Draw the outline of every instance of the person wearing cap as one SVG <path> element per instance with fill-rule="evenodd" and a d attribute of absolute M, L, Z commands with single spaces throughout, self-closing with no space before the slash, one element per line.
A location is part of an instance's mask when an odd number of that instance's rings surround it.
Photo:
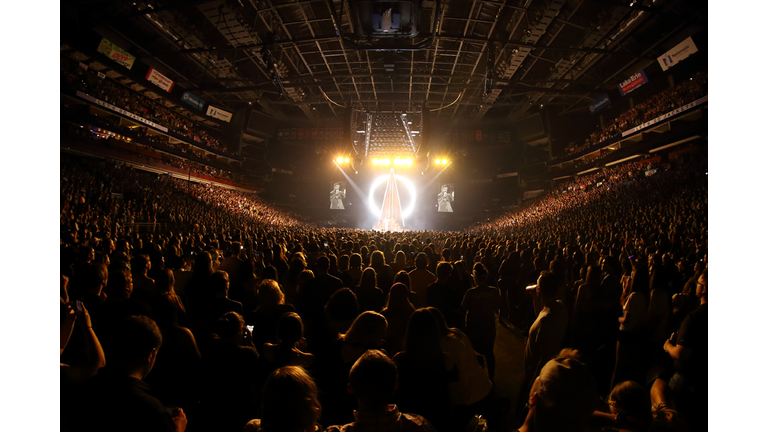
<path fill-rule="evenodd" d="M 523 425 L 516 432 L 577 432 L 584 431 L 586 421 L 594 411 L 597 405 L 597 394 L 595 381 L 587 366 L 580 361 L 578 351 L 565 349 L 560 352 L 557 358 L 550 360 L 543 366 L 539 375 L 534 381 L 528 397 L 528 412 Z"/>

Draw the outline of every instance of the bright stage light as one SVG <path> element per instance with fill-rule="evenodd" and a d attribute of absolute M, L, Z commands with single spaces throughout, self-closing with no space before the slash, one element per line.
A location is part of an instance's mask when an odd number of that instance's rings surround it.
<path fill-rule="evenodd" d="M 435 164 L 439 165 L 441 163 L 440 159 L 435 159 Z"/>
<path fill-rule="evenodd" d="M 344 159 L 341 157 L 339 157 L 335 160 L 339 163 L 343 163 Z"/>
<path fill-rule="evenodd" d="M 394 160 L 394 165 L 398 166 L 401 165 L 401 159 L 397 158 L 395 159 Z"/>
<path fill-rule="evenodd" d="M 405 165 L 410 166 L 411 166 L 413 161 L 411 160 L 413 159 L 409 158 L 405 160 Z"/>
<path fill-rule="evenodd" d="M 444 165 L 448 164 L 447 163 L 447 160 L 446 159 L 442 159 L 441 163 Z"/>
<path fill-rule="evenodd" d="M 381 214 L 381 208 L 374 202 L 374 192 L 380 185 L 389 179 L 389 174 L 381 176 L 374 181 L 369 192 L 368 200 L 369 210 L 378 218 Z M 416 190 L 414 185 L 406 178 L 396 174 L 395 178 L 405 184 L 410 192 L 411 196 L 411 201 L 408 207 L 403 211 L 402 215 L 403 219 L 407 218 L 414 210 L 416 201 Z"/>
<path fill-rule="evenodd" d="M 349 158 L 344 158 L 344 162 L 347 163 L 349 163 Z"/>
<path fill-rule="evenodd" d="M 378 165 L 379 161 L 378 159 L 374 158 L 372 161 L 372 162 L 374 165 Z"/>
<path fill-rule="evenodd" d="M 387 165 L 391 164 L 390 163 L 390 159 L 386 158 L 382 160 L 382 164 Z"/>

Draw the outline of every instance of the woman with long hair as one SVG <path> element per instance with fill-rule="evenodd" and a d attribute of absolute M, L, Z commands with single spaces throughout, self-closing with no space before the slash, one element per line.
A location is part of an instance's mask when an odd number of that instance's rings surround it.
<path fill-rule="evenodd" d="M 619 317 L 619 334 L 616 345 L 616 360 L 611 384 L 611 388 L 628 378 L 642 380 L 644 372 L 640 359 L 642 346 L 644 347 L 647 334 L 646 327 L 649 300 L 650 294 L 648 273 L 643 266 L 639 265 L 633 269 L 629 292 L 623 307 L 623 316 Z"/>
<path fill-rule="evenodd" d="M 450 383 L 458 381 L 459 372 L 453 357 L 443 351 L 440 341 L 437 321 L 427 307 L 413 311 L 408 324 L 403 349 L 393 359 L 398 368 L 399 384 L 395 397 L 396 405 L 404 412 L 415 412 L 423 416 L 439 431 L 450 430 L 451 402 L 449 388 Z"/>
<path fill-rule="evenodd" d="M 376 271 L 377 279 L 377 285 L 382 291 L 384 293 L 389 290 L 393 282 L 394 274 L 393 270 L 385 261 L 385 256 L 383 252 L 376 250 L 371 257 L 371 267 Z"/>
<path fill-rule="evenodd" d="M 394 262 L 390 264 L 390 266 L 394 274 L 396 274 L 405 268 L 407 264 L 406 261 L 406 254 L 401 250 L 397 250 L 395 257 Z"/>
<path fill-rule="evenodd" d="M 371 310 L 369 311 L 379 312 L 384 304 L 385 297 L 383 292 L 377 285 L 378 279 L 376 269 L 369 267 L 364 270 L 360 280 L 360 284 L 353 289 L 357 297 L 360 308 L 362 311 Z"/>
<path fill-rule="evenodd" d="M 277 343 L 276 334 L 277 322 L 284 313 L 289 312 L 296 312 L 295 308 L 290 304 L 286 304 L 284 295 L 276 281 L 269 279 L 264 279 L 258 287 L 258 307 L 253 311 L 246 315 L 245 319 L 248 324 L 254 326 L 252 337 L 255 346 L 261 347 L 265 343 Z"/>
<path fill-rule="evenodd" d="M 364 311 L 354 320 L 348 331 L 333 342 L 323 357 L 317 361 L 318 383 L 324 397 L 323 402 L 324 409 L 323 420 L 324 424 L 344 424 L 354 421 L 352 414 L 356 403 L 355 398 L 347 392 L 348 375 L 353 364 L 367 349 L 382 349 L 387 326 L 387 321 L 382 314 L 370 311 Z"/>
<path fill-rule="evenodd" d="M 285 366 L 296 366 L 309 367 L 314 363 L 315 357 L 310 353 L 306 353 L 301 349 L 305 349 L 306 343 L 304 339 L 304 330 L 303 323 L 299 315 L 294 312 L 286 312 L 279 319 L 277 323 L 276 334 L 277 344 L 265 343 L 262 347 L 261 351 L 262 359 L 273 369 Z"/>
<path fill-rule="evenodd" d="M 385 336 L 384 349 L 390 353 L 398 353 L 402 348 L 409 319 L 415 309 L 409 298 L 409 291 L 406 285 L 402 283 L 395 283 L 390 290 L 385 307 L 380 313 L 387 319 L 388 325 Z"/>
<path fill-rule="evenodd" d="M 318 390 L 313 380 L 301 366 L 285 366 L 274 371 L 268 376 L 262 393 L 261 418 L 249 421 L 244 427 L 243 432 L 313 432 L 323 430 L 318 424 L 322 409 L 318 396 Z"/>

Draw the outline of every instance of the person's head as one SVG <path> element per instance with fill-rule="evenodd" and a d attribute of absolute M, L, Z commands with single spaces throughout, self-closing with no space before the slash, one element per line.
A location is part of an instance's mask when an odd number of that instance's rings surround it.
<path fill-rule="evenodd" d="M 362 411 L 385 411 L 388 403 L 394 395 L 397 385 L 398 374 L 396 365 L 382 352 L 378 350 L 368 350 L 354 363 L 349 374 L 349 389 L 356 398 Z"/>
<path fill-rule="evenodd" d="M 436 268 L 436 273 L 437 279 L 442 281 L 446 281 L 450 278 L 453 268 L 450 262 L 443 261 L 438 264 Z"/>
<path fill-rule="evenodd" d="M 626 417 L 633 422 L 645 425 L 648 425 L 652 418 L 651 411 L 651 400 L 649 392 L 641 385 L 633 381 L 625 381 L 616 385 L 611 392 L 608 398 L 608 405 L 612 414 L 620 414 Z"/>
<path fill-rule="evenodd" d="M 432 313 L 426 308 L 421 308 L 413 312 L 410 317 L 406 331 L 403 348 L 405 352 L 409 353 L 421 362 L 425 363 L 442 361 L 442 349 L 440 343 L 440 339 L 437 322 Z"/>
<path fill-rule="evenodd" d="M 298 287 L 300 291 L 305 286 L 307 282 L 315 278 L 313 271 L 306 269 L 300 272 L 297 279 L 297 287 Z"/>
<path fill-rule="evenodd" d="M 397 282 L 392 285 L 388 294 L 385 309 L 401 309 L 413 311 L 414 307 L 410 301 L 409 296 L 410 292 L 408 287 L 404 283 Z"/>
<path fill-rule="evenodd" d="M 447 192 L 448 188 L 448 186 L 446 185 L 442 185 L 441 188 L 441 192 L 443 192 L 443 193 Z"/>
<path fill-rule="evenodd" d="M 130 262 L 131 266 L 131 270 L 133 274 L 146 274 L 147 271 L 151 269 L 151 263 L 149 255 L 145 254 L 138 254 L 133 257 Z"/>
<path fill-rule="evenodd" d="M 262 403 L 261 430 L 273 432 L 314 432 L 316 425 L 321 413 L 321 407 L 318 397 L 318 391 L 314 382 L 304 369 L 298 366 L 285 366 L 270 373 L 264 385 Z"/>
<path fill-rule="evenodd" d="M 416 257 L 414 262 L 416 268 L 422 270 L 427 268 L 429 260 L 425 252 L 420 252 Z"/>
<path fill-rule="evenodd" d="M 488 271 L 484 264 L 480 262 L 476 262 L 473 267 L 473 273 L 472 275 L 475 281 L 478 286 L 483 285 L 486 283 L 488 276 Z"/>
<path fill-rule="evenodd" d="M 131 272 L 127 269 L 110 271 L 107 285 L 105 291 L 108 299 L 115 300 L 129 299 L 133 291 L 133 285 Z"/>
<path fill-rule="evenodd" d="M 328 272 L 330 268 L 330 260 L 327 256 L 323 255 L 318 257 L 315 263 L 315 265 L 317 272 L 321 275 L 328 273 Z"/>
<path fill-rule="evenodd" d="M 151 319 L 145 316 L 131 316 L 118 323 L 114 331 L 109 349 L 106 353 L 115 367 L 124 372 L 142 379 L 149 373 L 154 365 L 156 357 L 162 343 L 162 335 L 156 323 Z"/>
<path fill-rule="evenodd" d="M 285 312 L 278 320 L 276 330 L 276 337 L 281 344 L 293 346 L 295 344 L 300 341 L 304 334 L 304 330 L 303 323 L 299 315 L 294 312 Z"/>
<path fill-rule="evenodd" d="M 265 308 L 263 309 L 273 308 L 284 303 L 285 300 L 284 295 L 276 281 L 269 279 L 264 279 L 258 287 L 258 292 L 257 292 L 259 303 L 259 308 Z"/>
<path fill-rule="evenodd" d="M 340 189 L 340 183 L 334 183 L 333 187 L 335 191 Z"/>
<path fill-rule="evenodd" d="M 226 296 L 228 293 L 230 284 L 229 277 L 226 271 L 219 270 L 213 273 L 210 278 L 209 283 L 210 288 L 213 295 L 218 296 Z"/>
<path fill-rule="evenodd" d="M 329 320 L 337 322 L 347 322 L 350 324 L 358 316 L 359 308 L 357 298 L 354 292 L 348 288 L 343 288 L 334 292 L 325 306 L 325 311 Z"/>
<path fill-rule="evenodd" d="M 405 266 L 406 262 L 406 257 L 405 253 L 401 250 L 398 250 L 396 254 L 395 255 L 395 263 L 396 263 L 401 266 Z"/>
<path fill-rule="evenodd" d="M 362 266 L 362 256 L 358 253 L 353 253 L 350 258 L 349 265 L 350 268 L 356 269 L 360 269 Z"/>
<path fill-rule="evenodd" d="M 367 288 L 371 289 L 377 287 L 377 278 L 376 271 L 371 267 L 367 267 L 363 272 L 361 277 L 360 284 L 359 284 L 361 288 Z"/>
<path fill-rule="evenodd" d="M 570 351 L 571 356 L 563 356 L 550 360 L 543 366 L 539 375 L 535 380 L 531 388 L 529 396 L 529 404 L 532 408 L 528 415 L 535 417 L 536 426 L 542 430 L 581 430 L 585 421 L 595 411 L 597 394 L 595 381 L 587 366 L 573 356 L 575 352 L 571 350 L 564 350 L 561 354 L 566 354 Z"/>
<path fill-rule="evenodd" d="M 708 288 L 708 269 L 707 267 L 699 277 L 697 281 L 696 291 L 696 295 L 698 299 L 703 302 L 707 302 Z"/>
<path fill-rule="evenodd" d="M 438 332 L 441 338 L 445 337 L 451 331 L 446 322 L 444 316 L 440 310 L 434 307 L 427 307 L 426 309 L 433 315 L 436 321 Z"/>
<path fill-rule="evenodd" d="M 183 305 L 178 295 L 172 292 L 166 292 L 156 296 L 152 301 L 151 310 L 151 316 L 158 326 L 162 328 L 174 326 L 178 324 L 179 311 L 184 311 Z"/>
<path fill-rule="evenodd" d="M 107 285 L 109 277 L 107 267 L 102 264 L 90 264 L 81 268 L 81 273 L 76 276 L 80 285 L 81 291 L 84 293 L 95 295 L 101 295 L 103 290 Z"/>
<path fill-rule="evenodd" d="M 354 320 L 349 329 L 342 337 L 345 342 L 357 347 L 371 349 L 376 349 L 381 348 L 388 323 L 385 317 L 378 313 L 370 311 L 364 311 Z"/>
<path fill-rule="evenodd" d="M 542 271 L 537 281 L 537 290 L 542 298 L 554 298 L 557 294 L 558 288 L 557 279 L 555 275 L 548 271 Z"/>
<path fill-rule="evenodd" d="M 406 288 L 410 288 L 410 278 L 409 274 L 405 270 L 401 270 L 396 274 L 394 279 L 393 282 L 396 283 L 400 283 L 406 286 Z"/>
<path fill-rule="evenodd" d="M 239 344 L 242 340 L 244 336 L 245 326 L 245 322 L 242 316 L 236 312 L 230 311 L 221 316 L 216 322 L 213 327 L 214 333 L 222 340 L 237 344 Z"/>
<path fill-rule="evenodd" d="M 174 292 L 175 279 L 174 274 L 172 270 L 168 268 L 165 268 L 157 272 L 154 276 L 156 292 L 161 293 Z"/>
<path fill-rule="evenodd" d="M 374 251 L 371 257 L 371 266 L 376 268 L 379 267 L 383 267 L 385 264 L 385 257 L 382 251 Z"/>

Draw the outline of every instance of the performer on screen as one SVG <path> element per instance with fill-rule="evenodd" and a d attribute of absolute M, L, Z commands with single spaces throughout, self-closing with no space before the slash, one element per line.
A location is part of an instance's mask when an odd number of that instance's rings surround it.
<path fill-rule="evenodd" d="M 441 187 L 441 191 L 438 195 L 438 212 L 452 212 L 452 208 L 450 202 L 454 200 L 453 192 L 448 193 L 448 185 L 444 185 Z"/>
<path fill-rule="evenodd" d="M 345 209 L 343 204 L 343 200 L 346 196 L 346 189 L 340 191 L 341 182 L 337 182 L 333 184 L 333 189 L 330 193 L 330 209 Z"/>

